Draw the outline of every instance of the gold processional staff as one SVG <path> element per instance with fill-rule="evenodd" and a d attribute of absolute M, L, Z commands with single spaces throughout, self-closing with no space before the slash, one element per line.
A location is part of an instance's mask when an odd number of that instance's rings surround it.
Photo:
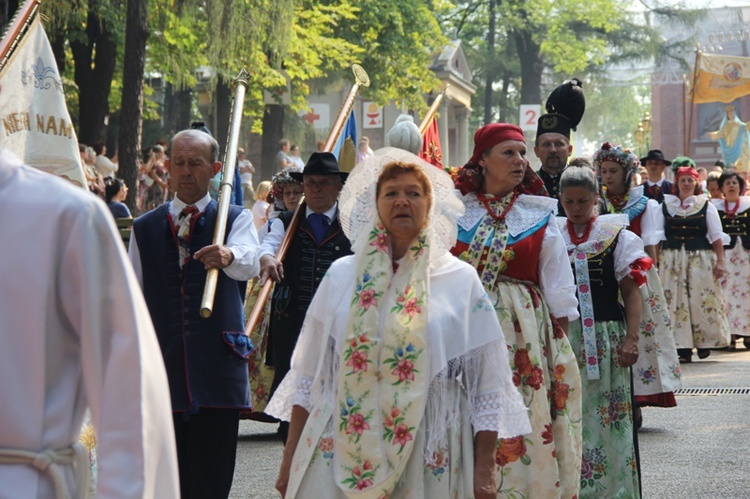
<path fill-rule="evenodd" d="M 353 106 L 355 97 L 360 87 L 369 87 L 371 81 L 365 70 L 359 64 L 353 64 L 352 69 L 355 80 L 342 106 L 326 141 L 324 148 L 324 152 L 331 152 L 337 141 Z M 249 336 L 259 321 L 273 285 L 273 279 L 268 279 L 260 290 L 255 304 L 246 324 L 245 332 Z M 301 214 L 301 207 L 304 200 L 304 195 L 300 200 L 277 253 L 276 258 L 279 262 L 283 262 L 290 243 L 297 227 Z"/>
<path fill-rule="evenodd" d="M 233 83 L 235 90 L 232 112 L 230 117 L 228 141 L 225 151 L 222 172 L 222 182 L 220 186 L 220 191 L 218 212 L 212 244 L 224 244 L 229 206 L 233 190 L 233 181 L 235 172 L 238 143 L 245 93 L 248 87 L 248 72 L 243 68 Z M 219 273 L 219 268 L 208 269 L 200 313 L 203 318 L 209 318 L 212 313 Z"/>

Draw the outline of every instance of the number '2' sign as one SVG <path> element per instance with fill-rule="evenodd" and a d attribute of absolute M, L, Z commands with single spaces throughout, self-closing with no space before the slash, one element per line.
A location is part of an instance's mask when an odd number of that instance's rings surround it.
<path fill-rule="evenodd" d="M 538 120 L 541 114 L 541 105 L 532 105 L 522 104 L 520 107 L 520 115 L 519 119 L 520 127 L 525 131 L 536 131 Z"/>

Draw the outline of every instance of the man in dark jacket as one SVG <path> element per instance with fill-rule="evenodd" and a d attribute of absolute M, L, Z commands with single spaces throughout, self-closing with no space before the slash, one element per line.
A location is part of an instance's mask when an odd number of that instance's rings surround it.
<path fill-rule="evenodd" d="M 134 221 L 129 250 L 134 269 L 142 287 L 164 359 L 170 388 L 179 467 L 182 498 L 228 498 L 233 478 L 240 410 L 250 407 L 247 359 L 253 349 L 244 331 L 243 304 L 247 280 L 258 275 L 258 239 L 250 211 L 230 205 L 227 223 L 227 236 L 223 244 L 212 244 L 219 206 L 208 194 L 209 181 L 222 168 L 218 159 L 219 145 L 207 132 L 196 130 L 186 130 L 176 134 L 171 141 L 169 159 L 165 163 L 175 195 L 173 200 L 145 214 Z M 208 268 L 220 268 L 212 315 L 208 319 L 199 315 Z"/>
<path fill-rule="evenodd" d="M 567 117 L 556 113 L 550 113 L 540 116 L 538 125 L 534 151 L 542 164 L 537 173 L 541 178 L 550 197 L 558 199 L 558 214 L 562 216 L 564 211 L 559 200 L 559 185 L 562 172 L 567 168 L 568 159 L 572 153 L 573 148 L 570 142 L 570 122 Z"/>
<path fill-rule="evenodd" d="M 641 164 L 646 168 L 648 176 L 647 180 L 643 182 L 644 188 L 644 195 L 649 198 L 655 200 L 659 203 L 663 203 L 665 194 L 671 194 L 675 193 L 673 183 L 668 180 L 665 180 L 664 175 L 665 168 L 671 165 L 672 161 L 666 160 L 661 150 L 650 150 L 646 157 L 640 159 Z"/>
<path fill-rule="evenodd" d="M 339 223 L 337 198 L 349 173 L 340 171 L 335 155 L 327 152 L 313 153 L 303 171 L 289 174 L 303 183 L 305 201 L 301 208 L 301 218 L 293 236 L 283 264 L 274 258 L 292 218 L 293 212 L 285 212 L 274 220 L 260 250 L 261 278 L 262 283 L 270 276 L 277 282 L 273 297 L 269 334 L 269 363 L 275 368 L 275 375 L 271 390 L 272 394 L 289 371 L 291 358 L 308 308 L 321 280 L 332 263 L 338 258 L 351 254 L 351 246 Z M 288 428 L 288 423 L 282 422 L 278 431 L 285 441 Z"/>

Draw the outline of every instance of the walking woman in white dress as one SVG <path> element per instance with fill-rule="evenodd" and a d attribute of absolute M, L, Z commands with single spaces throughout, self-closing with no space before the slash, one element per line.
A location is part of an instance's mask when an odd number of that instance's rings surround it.
<path fill-rule="evenodd" d="M 493 308 L 473 268 L 448 253 L 456 237 L 456 220 L 463 208 L 446 173 L 400 149 L 385 148 L 355 167 L 346 183 L 339 202 L 342 227 L 354 245 L 354 255 L 338 259 L 328 271 L 311 304 L 292 361 L 292 367 L 265 412 L 292 421 L 276 488 L 286 497 L 496 498 L 494 478 L 495 444 L 498 436 L 511 437 L 530 432 L 527 411 L 512 381 L 504 338 Z"/>

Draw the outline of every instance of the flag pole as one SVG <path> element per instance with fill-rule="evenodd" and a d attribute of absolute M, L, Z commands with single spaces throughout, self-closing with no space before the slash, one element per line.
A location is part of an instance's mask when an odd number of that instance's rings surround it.
<path fill-rule="evenodd" d="M 33 19 L 38 10 L 41 0 L 25 0 L 24 4 L 17 10 L 7 28 L 0 42 L 0 74 L 20 42 L 20 41 L 26 29 Z"/>
<path fill-rule="evenodd" d="M 687 75 L 683 74 L 682 77 L 682 97 L 681 101 L 682 115 L 682 122 L 683 130 L 687 130 L 687 119 L 685 106 L 687 99 Z M 683 152 L 687 151 L 687 134 L 684 133 L 683 142 Z"/>
<path fill-rule="evenodd" d="M 694 108 L 694 98 L 696 87 L 697 78 L 698 72 L 698 68 L 699 58 L 701 53 L 700 50 L 696 50 L 695 65 L 691 91 L 690 92 L 691 96 L 689 118 L 688 127 L 685 131 L 685 136 L 684 145 L 685 149 L 684 154 L 686 156 L 690 156 L 690 140 L 689 140 L 692 129 L 693 118 Z"/>
<path fill-rule="evenodd" d="M 359 64 L 353 64 L 352 67 L 355 79 L 355 83 L 351 88 L 332 127 L 323 150 L 331 152 L 335 146 L 340 134 L 353 106 L 355 97 L 360 86 L 368 87 L 370 83 L 369 77 L 364 69 Z"/>
<path fill-rule="evenodd" d="M 446 84 L 446 85 L 440 93 L 435 99 L 431 105 L 427 113 L 421 122 L 419 128 L 420 134 L 424 134 L 427 128 L 430 124 L 436 113 L 441 103 L 450 84 Z"/>

